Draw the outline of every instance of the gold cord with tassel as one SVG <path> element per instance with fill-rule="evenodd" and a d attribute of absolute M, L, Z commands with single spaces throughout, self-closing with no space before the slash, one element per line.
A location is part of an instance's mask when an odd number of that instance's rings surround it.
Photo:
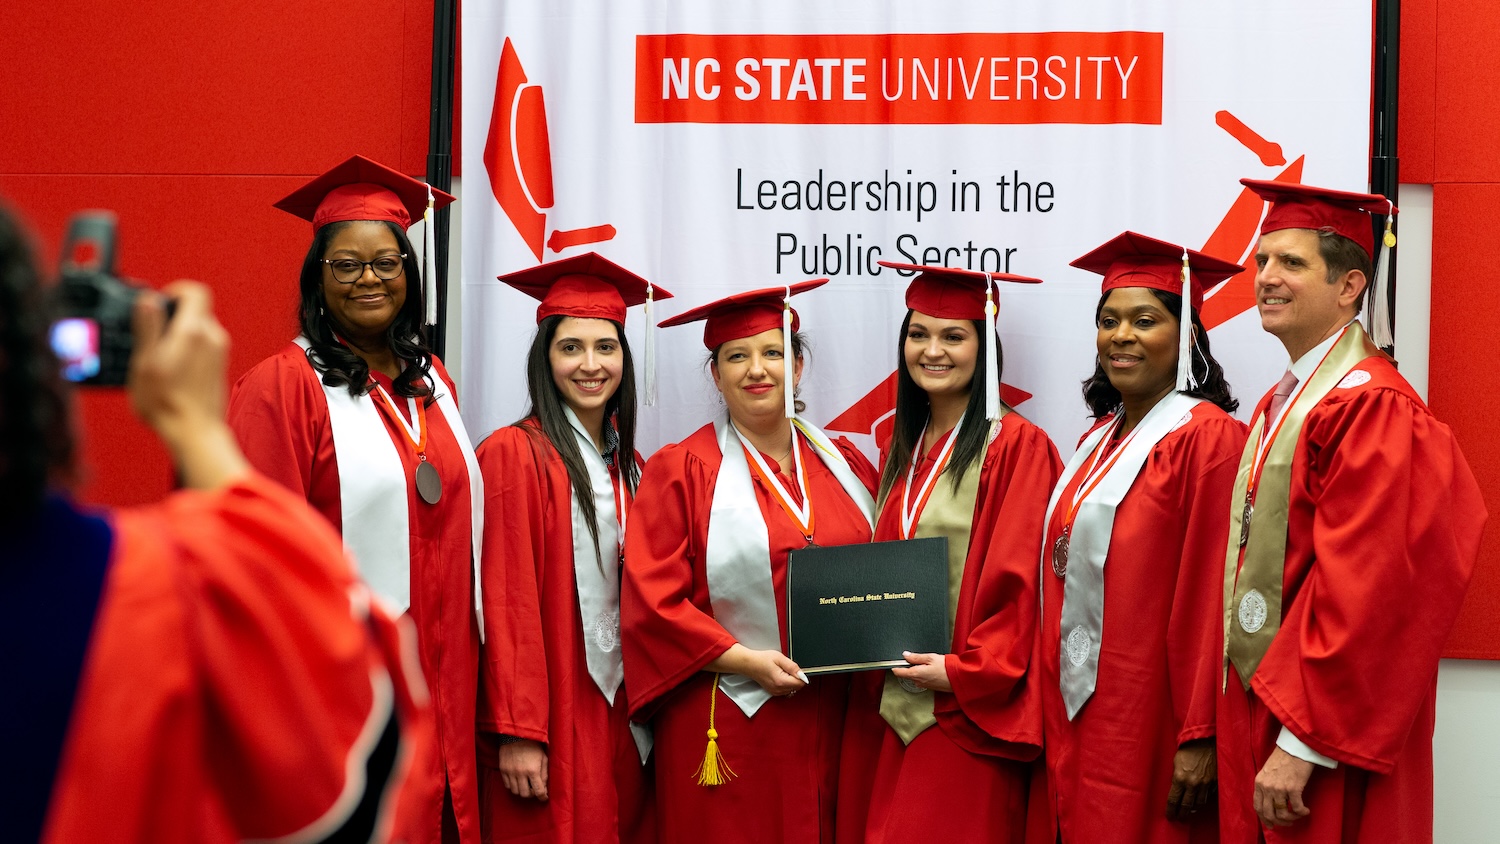
<path fill-rule="evenodd" d="M 710 695 L 711 700 L 707 736 L 708 740 L 705 757 L 696 773 L 697 785 L 709 787 L 723 785 L 736 776 L 718 749 L 718 733 L 715 727 L 715 718 L 719 676 L 716 672 L 712 679 Z"/>

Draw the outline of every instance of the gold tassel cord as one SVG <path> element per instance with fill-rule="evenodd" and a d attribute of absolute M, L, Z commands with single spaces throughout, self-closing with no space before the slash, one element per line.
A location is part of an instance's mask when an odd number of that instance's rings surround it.
<path fill-rule="evenodd" d="M 727 764 L 719 750 L 718 743 L 718 733 L 715 727 L 715 719 L 719 676 L 716 672 L 711 679 L 709 725 L 707 732 L 708 741 L 704 760 L 695 774 L 697 782 L 700 786 L 711 787 L 725 784 L 736 776 Z"/>

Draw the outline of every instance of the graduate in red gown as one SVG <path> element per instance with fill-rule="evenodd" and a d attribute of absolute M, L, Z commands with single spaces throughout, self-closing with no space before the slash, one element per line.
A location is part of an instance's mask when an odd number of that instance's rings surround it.
<path fill-rule="evenodd" d="M 1438 663 L 1470 578 L 1486 513 L 1478 486 L 1449 428 L 1435 417 L 1357 322 L 1375 248 L 1370 214 L 1387 215 L 1386 243 L 1391 245 L 1388 199 L 1276 182 L 1242 181 L 1272 203 L 1260 231 L 1255 288 L 1262 327 L 1283 342 L 1291 361 L 1287 374 L 1255 410 L 1231 502 L 1223 590 L 1226 657 L 1219 717 L 1220 788 L 1237 811 L 1224 817 L 1225 842 L 1358 842 L 1404 843 L 1433 841 L 1433 734 Z M 1377 269 L 1371 324 L 1378 341 L 1390 329 L 1379 303 L 1386 293 Z"/>
<path fill-rule="evenodd" d="M 411 769 L 430 736 L 420 675 L 404 658 L 413 632 L 385 615 L 356 580 L 336 534 L 301 499 L 252 471 L 224 420 L 228 337 L 213 316 L 208 288 L 182 281 L 136 299 L 129 386 L 132 405 L 170 452 L 182 488 L 149 507 L 91 512 L 74 504 L 65 488 L 76 474 L 67 396 L 57 383 L 57 361 L 44 349 L 46 327 L 37 275 L 6 212 L 0 210 L 0 410 L 7 436 L 0 459 L 1 519 L 7 539 L 0 551 L 0 632 L 7 643 L 0 664 L 8 685 L 0 709 L 0 816 L 6 841 L 226 844 L 250 839 L 391 841 L 403 837 L 398 807 L 410 793 Z M 169 324 L 164 305 L 167 297 L 177 306 Z"/>
<path fill-rule="evenodd" d="M 711 370 L 728 414 L 653 456 L 643 475 L 627 533 L 621 628 L 632 718 L 651 725 L 655 736 L 656 801 L 660 840 L 668 844 L 832 841 L 839 748 L 849 681 L 842 674 L 808 678 L 786 655 L 786 563 L 789 551 L 812 544 L 831 546 L 869 541 L 873 519 L 873 468 L 846 439 L 833 440 L 800 417 L 792 419 L 795 388 L 804 367 L 803 342 L 787 298 L 827 282 L 818 280 L 731 296 L 664 321 L 662 326 L 705 320 L 704 343 L 714 353 Z"/>
<path fill-rule="evenodd" d="M 1221 649 L 1219 604 L 1225 531 L 1223 515 L 1247 429 L 1228 414 L 1238 408 L 1199 317 L 1205 290 L 1241 272 L 1241 266 L 1127 231 L 1072 263 L 1104 277 L 1096 313 L 1097 356 L 1094 374 L 1084 383 L 1084 398 L 1097 422 L 1066 467 L 1051 501 L 1041 561 L 1043 600 L 1037 668 L 1044 706 L 1047 786 L 1039 841 L 1162 844 L 1217 841 L 1215 719 Z"/>
<path fill-rule="evenodd" d="M 408 611 L 417 627 L 421 666 L 431 688 L 438 733 L 438 754 L 425 761 L 427 823 L 417 841 L 479 840 L 474 734 L 480 634 L 478 560 L 483 498 L 477 464 L 456 405 L 454 385 L 423 339 L 422 269 L 404 230 L 431 201 L 446 204 L 452 197 L 357 155 L 282 200 L 277 206 L 312 221 L 315 234 L 300 277 L 300 337 L 246 373 L 234 387 L 229 420 L 253 466 L 302 496 L 339 529 L 364 581 L 396 611 Z"/>
<path fill-rule="evenodd" d="M 631 727 L 619 645 L 619 584 L 623 537 L 640 471 L 636 450 L 636 367 L 623 331 L 627 308 L 672 295 L 593 252 L 502 276 L 501 280 L 538 299 L 538 328 L 526 362 L 531 409 L 520 422 L 494 431 L 476 450 L 486 492 L 483 561 L 488 629 L 481 665 L 479 767 L 483 840 L 594 844 L 655 841 L 654 806 L 650 803 L 649 730 Z"/>
<path fill-rule="evenodd" d="M 881 262 L 899 270 L 920 272 L 906 290 L 907 313 L 898 342 L 898 387 L 894 430 L 883 456 L 876 541 L 942 536 L 948 539 L 950 653 L 906 654 L 910 667 L 855 675 L 845 739 L 839 811 L 839 839 L 850 842 L 901 842 L 940 831 L 954 842 L 1021 842 L 1025 832 L 1030 765 L 1041 748 L 1041 721 L 1031 661 L 1036 619 L 1036 564 L 1046 500 L 1062 464 L 1045 432 L 999 401 L 1002 356 L 994 324 L 994 281 L 1038 282 L 1027 277 Z"/>

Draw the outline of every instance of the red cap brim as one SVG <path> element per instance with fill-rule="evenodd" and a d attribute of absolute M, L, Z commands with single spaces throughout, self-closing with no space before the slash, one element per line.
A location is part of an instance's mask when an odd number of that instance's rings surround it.
<path fill-rule="evenodd" d="M 1261 227 L 1261 234 L 1292 228 L 1316 230 L 1328 229 L 1353 241 L 1362 247 L 1371 259 L 1376 255 L 1373 216 L 1384 216 L 1397 211 L 1389 199 L 1380 195 L 1342 191 L 1284 182 L 1248 179 L 1241 179 L 1241 183 L 1272 204 Z"/>
<path fill-rule="evenodd" d="M 826 284 L 830 279 L 821 278 L 797 283 L 734 294 L 695 308 L 658 323 L 659 327 L 669 327 L 702 320 L 706 322 L 704 332 L 704 345 L 710 349 L 715 349 L 727 342 L 782 327 L 783 300 L 789 295 L 796 295 Z M 800 318 L 793 309 L 792 318 L 794 332 L 800 328 Z"/>
<path fill-rule="evenodd" d="M 595 253 L 591 252 L 500 276 L 499 280 L 541 301 L 537 311 L 537 322 L 553 315 L 607 319 L 624 324 L 627 308 L 642 304 L 647 300 L 648 288 L 653 300 L 673 298 L 671 293 Z"/>
<path fill-rule="evenodd" d="M 1145 287 L 1182 296 L 1182 257 L 1185 250 L 1189 259 L 1191 287 L 1189 300 L 1193 310 L 1201 310 L 1207 290 L 1243 271 L 1241 265 L 1130 231 L 1126 231 L 1070 263 L 1069 265 L 1104 276 L 1100 292 L 1126 287 Z"/>
<path fill-rule="evenodd" d="M 359 220 L 388 221 L 406 228 L 423 215 L 426 208 L 429 188 L 427 184 L 360 155 L 355 155 L 275 203 L 275 207 L 312 222 L 315 231 L 330 223 Z M 455 197 L 433 187 L 434 208 L 442 208 L 453 202 Z"/>
<path fill-rule="evenodd" d="M 920 273 L 908 286 L 905 297 L 908 309 L 942 319 L 984 320 L 985 289 L 996 281 L 1029 284 L 1043 283 L 1041 279 L 1005 273 L 991 273 L 964 269 L 884 261 L 879 261 L 879 265 L 901 271 L 912 271 Z"/>

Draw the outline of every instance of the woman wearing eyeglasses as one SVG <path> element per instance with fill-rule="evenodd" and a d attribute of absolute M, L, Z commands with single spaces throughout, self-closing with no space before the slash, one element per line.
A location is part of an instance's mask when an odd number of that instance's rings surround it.
<path fill-rule="evenodd" d="M 312 222 L 315 236 L 300 273 L 299 337 L 240 378 L 231 397 L 230 422 L 248 459 L 261 472 L 307 498 L 342 534 L 364 581 L 398 611 L 407 611 L 417 627 L 421 670 L 428 682 L 437 730 L 436 752 L 404 770 L 420 784 L 417 805 L 404 807 L 405 837 L 413 842 L 479 841 L 474 745 L 480 620 L 477 541 L 481 534 L 483 496 L 475 456 L 455 403 L 453 382 L 429 348 L 422 332 L 423 297 L 420 264 L 404 229 L 430 205 L 446 205 L 453 197 L 357 155 L 282 200 L 276 206 Z"/>

